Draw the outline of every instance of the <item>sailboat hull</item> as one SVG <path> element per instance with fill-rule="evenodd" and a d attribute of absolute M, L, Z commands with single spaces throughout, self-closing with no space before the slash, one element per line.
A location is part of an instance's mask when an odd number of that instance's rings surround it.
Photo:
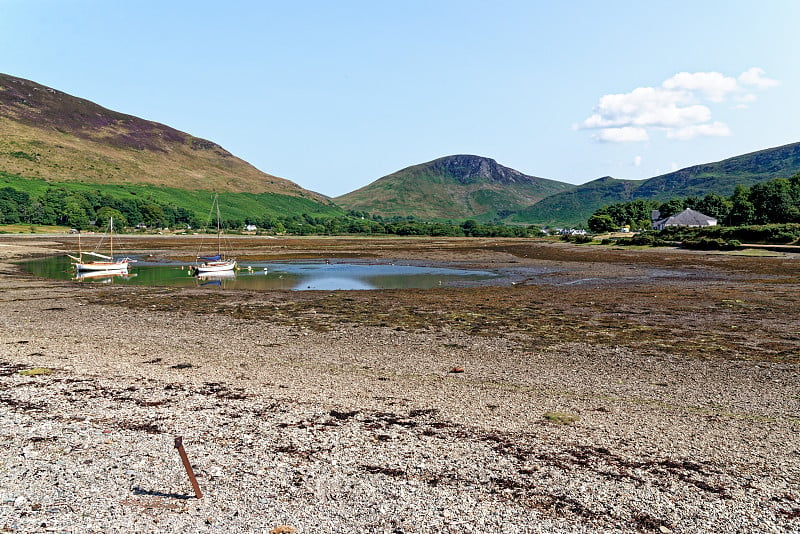
<path fill-rule="evenodd" d="M 233 271 L 236 267 L 236 260 L 230 259 L 232 260 L 206 262 L 196 265 L 195 270 L 196 274 L 215 273 Z"/>
<path fill-rule="evenodd" d="M 128 261 L 108 262 L 97 262 L 75 263 L 75 266 L 78 271 L 87 272 L 105 271 L 110 272 L 120 272 L 128 270 Z"/>

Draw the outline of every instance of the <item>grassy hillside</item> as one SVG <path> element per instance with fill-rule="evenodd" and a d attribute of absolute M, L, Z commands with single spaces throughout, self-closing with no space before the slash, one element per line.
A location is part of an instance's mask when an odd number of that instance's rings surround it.
<path fill-rule="evenodd" d="M 791 177 L 800 170 L 800 142 L 737 156 L 718 162 L 694 166 L 645 180 L 635 191 L 634 198 L 665 200 L 676 197 L 699 196 L 712 192 L 728 197 L 739 184 L 746 186 L 780 177 Z"/>
<path fill-rule="evenodd" d="M 198 138 L 165 125 L 106 109 L 87 100 L 81 99 L 27 80 L 0 74 L 0 170 L 22 176 L 60 182 L 74 182 L 90 184 L 144 184 L 171 189 L 218 191 L 259 194 L 268 193 L 305 198 L 322 203 L 330 202 L 324 196 L 305 190 L 293 182 L 264 173 L 210 141 Z"/>
<path fill-rule="evenodd" d="M 39 197 L 49 188 L 60 188 L 77 192 L 93 191 L 123 199 L 133 197 L 181 207 L 195 213 L 200 220 L 207 220 L 213 193 L 209 191 L 191 191 L 145 184 L 93 184 L 78 182 L 51 182 L 39 179 L 31 179 L 0 171 L 0 188 L 11 187 L 17 190 L 26 192 L 33 197 Z M 274 193 L 219 192 L 220 208 L 224 219 L 236 219 L 243 220 L 247 217 L 283 216 L 303 213 L 334 216 L 344 214 L 341 209 L 329 203 L 320 203 L 308 198 Z"/>
<path fill-rule="evenodd" d="M 461 155 L 447 157 L 406 168 L 379 179 L 365 187 L 334 199 L 336 203 L 345 208 L 373 213 L 386 217 L 413 217 L 424 220 L 456 220 L 475 219 L 481 221 L 489 221 L 507 216 L 511 211 L 521 209 L 550 195 L 575 188 L 569 184 L 526 175 L 498 164 L 494 160 L 477 156 Z"/>
<path fill-rule="evenodd" d="M 632 200 L 634 191 L 640 186 L 640 182 L 615 179 L 611 177 L 604 177 L 579 186 L 574 190 L 554 195 L 547 198 L 514 214 L 509 218 L 509 222 L 542 224 L 550 226 L 576 226 L 585 224 L 591 214 L 600 206 L 625 201 Z"/>

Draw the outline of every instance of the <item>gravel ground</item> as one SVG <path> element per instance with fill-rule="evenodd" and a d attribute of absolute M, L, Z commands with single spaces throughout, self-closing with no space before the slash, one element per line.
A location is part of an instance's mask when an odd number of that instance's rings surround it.
<path fill-rule="evenodd" d="M 31 278 L 7 263 L 0 265 L 0 532 L 456 532 L 800 532 L 800 368 L 795 359 L 762 356 L 698 358 L 665 348 L 643 350 L 627 345 L 571 338 L 536 344 L 522 331 L 472 332 L 447 323 L 409 329 L 343 319 L 324 329 L 260 318 L 197 311 L 180 303 L 204 296 L 195 289 L 168 292 L 175 305 L 148 305 L 145 298 L 161 290 L 86 287 Z M 608 274 L 617 271 L 555 259 L 516 257 L 509 269 L 561 268 L 576 280 L 586 279 L 585 267 Z M 53 251 L 59 241 L 4 241 L 0 258 Z M 762 283 L 764 292 L 780 284 L 781 314 L 797 311 L 796 279 Z M 781 330 L 760 329 L 796 349 L 800 335 L 799 315 L 788 315 Z M 204 496 L 197 499 L 173 443 L 181 435 Z M 485 252 L 467 258 L 483 265 L 509 263 L 508 254 Z M 114 296 L 140 296 L 141 307 L 114 306 Z M 270 298 L 287 301 L 315 297 L 282 291 Z M 231 304 L 243 297 L 230 292 L 219 297 Z M 631 258 L 616 266 L 628 276 Z M 624 279 L 602 289 L 613 294 Z M 33 368 L 47 369 L 44 374 L 25 374 Z M 455 259 L 438 251 L 437 260 Z"/>

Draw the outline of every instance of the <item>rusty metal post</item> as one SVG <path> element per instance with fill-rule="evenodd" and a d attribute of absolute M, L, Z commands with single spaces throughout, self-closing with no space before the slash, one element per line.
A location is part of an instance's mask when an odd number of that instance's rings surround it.
<path fill-rule="evenodd" d="M 182 442 L 182 436 L 175 437 L 175 448 L 178 449 L 181 459 L 188 475 L 194 490 L 195 494 L 198 499 L 202 498 L 202 493 L 193 471 Z"/>

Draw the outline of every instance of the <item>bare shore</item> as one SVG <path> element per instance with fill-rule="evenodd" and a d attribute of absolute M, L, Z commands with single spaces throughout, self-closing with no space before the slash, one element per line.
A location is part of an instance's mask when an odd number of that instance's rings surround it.
<path fill-rule="evenodd" d="M 76 282 L 42 280 L 26 274 L 11 260 L 74 249 L 70 236 L 0 236 L 0 532 L 521 532 L 800 532 L 800 255 L 740 256 L 672 250 L 619 250 L 526 240 L 416 239 L 236 239 L 239 258 L 278 259 L 313 257 L 419 261 L 493 269 L 503 275 L 503 286 L 400 291 L 266 292 L 83 285 Z M 121 237 L 121 248 L 174 257 L 186 256 L 195 247 L 191 238 Z M 181 435 L 204 495 L 197 500 L 173 444 Z M 37 367 L 50 374 L 21 374 Z"/>

